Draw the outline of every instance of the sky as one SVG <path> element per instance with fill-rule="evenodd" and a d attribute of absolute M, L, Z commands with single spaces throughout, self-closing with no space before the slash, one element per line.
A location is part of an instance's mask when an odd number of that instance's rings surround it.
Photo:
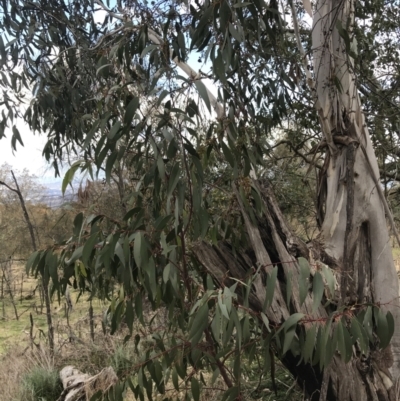
<path fill-rule="evenodd" d="M 5 130 L 6 137 L 0 140 L 0 165 L 6 163 L 12 166 L 13 169 L 21 171 L 27 169 L 32 174 L 36 175 L 44 181 L 51 181 L 55 175 L 49 168 L 42 154 L 42 150 L 46 141 L 46 136 L 44 135 L 39 136 L 38 134 L 34 135 L 23 121 L 17 121 L 17 127 L 20 132 L 24 145 L 23 147 L 17 142 L 17 152 L 13 151 L 11 145 L 11 135 L 12 137 L 11 127 Z"/>

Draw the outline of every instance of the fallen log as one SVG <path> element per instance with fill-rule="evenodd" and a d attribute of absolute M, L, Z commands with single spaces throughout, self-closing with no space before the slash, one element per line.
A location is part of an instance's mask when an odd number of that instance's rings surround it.
<path fill-rule="evenodd" d="M 65 366 L 60 372 L 60 377 L 64 389 L 57 401 L 85 401 L 91 398 L 96 393 L 100 391 L 104 394 L 118 381 L 118 378 L 112 367 L 106 367 L 97 374 L 92 376 L 81 372 L 73 366 Z"/>

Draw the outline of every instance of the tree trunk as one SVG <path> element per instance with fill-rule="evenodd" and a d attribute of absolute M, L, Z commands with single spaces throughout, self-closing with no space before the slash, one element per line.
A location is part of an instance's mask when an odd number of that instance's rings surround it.
<path fill-rule="evenodd" d="M 366 124 L 360 100 L 355 83 L 356 79 L 353 68 L 353 61 L 349 54 L 351 47 L 343 38 L 346 33 L 339 33 L 340 26 L 347 30 L 347 34 L 351 39 L 354 21 L 355 0 L 338 1 L 320 0 L 317 4 L 313 30 L 313 38 L 314 64 L 317 94 L 323 113 L 322 117 L 327 123 L 321 127 L 329 127 L 334 142 L 336 136 L 343 136 L 348 139 L 348 145 L 337 146 L 336 152 L 327 153 L 325 177 L 323 183 L 326 187 L 325 216 L 322 227 L 322 235 L 327 253 L 339 263 L 340 272 L 341 302 L 345 304 L 366 303 L 380 304 L 383 309 L 391 311 L 395 322 L 395 332 L 390 346 L 384 352 L 386 358 L 376 358 L 377 368 L 393 381 L 398 379 L 400 371 L 400 311 L 398 278 L 395 271 L 385 215 L 393 222 L 379 180 L 379 169 Z M 386 379 L 386 387 L 391 384 Z M 338 25 L 339 29 L 330 29 Z"/>
<path fill-rule="evenodd" d="M 309 247 L 293 235 L 284 220 L 268 183 L 263 182 L 259 187 L 265 206 L 265 219 L 258 219 L 257 226 L 253 224 L 242 207 L 242 212 L 252 248 L 236 254 L 227 242 L 220 242 L 216 247 L 203 242 L 198 244 L 194 251 L 198 260 L 214 278 L 221 287 L 234 285 L 235 281 L 230 278 L 245 281 L 249 273 L 254 271 L 253 267 L 260 263 L 261 254 L 271 262 L 262 264 L 262 271 L 254 280 L 248 306 L 256 313 L 264 312 L 272 324 L 281 325 L 289 315 L 297 312 L 304 313 L 315 321 L 328 319 L 328 314 L 322 306 L 314 314 L 312 310 L 312 297 L 309 293 L 303 305 L 299 305 L 299 283 L 300 271 L 297 258 L 301 256 L 312 259 L 317 264 L 321 262 L 333 268 L 337 271 L 341 269 L 341 264 L 329 255 L 317 240 Z M 389 371 L 385 354 L 372 350 L 369 355 L 362 355 L 354 346 L 352 362 L 345 364 L 337 354 L 328 368 L 322 371 L 318 366 L 300 363 L 298 358 L 287 352 L 282 361 L 297 379 L 300 387 L 304 388 L 310 400 L 348 401 L 397 400 Z M 278 266 L 281 273 L 275 287 L 274 300 L 270 308 L 263 308 L 266 295 L 266 286 L 263 277 L 274 265 Z M 290 278 L 292 295 L 290 304 L 286 305 L 286 289 Z"/>
<path fill-rule="evenodd" d="M 299 358 L 287 352 L 282 361 L 294 375 L 311 400 L 348 401 L 399 400 L 397 381 L 400 367 L 400 311 L 398 279 L 393 262 L 385 214 L 388 210 L 379 182 L 379 170 L 355 84 L 352 60 L 349 54 L 350 46 L 338 32 L 343 26 L 350 38 L 354 19 L 354 0 L 318 0 L 316 7 L 312 37 L 314 61 L 315 81 L 310 83 L 315 93 L 316 106 L 328 151 L 318 190 L 322 220 L 321 236 L 308 247 L 291 233 L 279 209 L 268 183 L 257 183 L 265 205 L 265 217 L 253 225 L 237 194 L 239 206 L 241 210 L 252 249 L 234 254 L 228 243 L 222 242 L 215 246 L 202 243 L 197 246 L 195 253 L 199 261 L 221 286 L 231 285 L 235 282 L 228 277 L 243 280 L 251 272 L 253 266 L 260 265 L 265 274 L 276 264 L 280 272 L 276 286 L 272 306 L 268 309 L 263 308 L 267 288 L 261 276 L 255 278 L 249 301 L 252 311 L 265 313 L 270 321 L 279 325 L 291 314 L 301 312 L 317 320 L 327 319 L 327 313 L 321 306 L 316 313 L 312 313 L 312 301 L 310 293 L 303 305 L 299 305 L 299 265 L 296 258 L 302 256 L 316 264 L 323 263 L 334 269 L 338 281 L 337 308 L 346 305 L 375 304 L 392 313 L 395 323 L 395 332 L 390 345 L 380 353 L 372 344 L 368 355 L 363 355 L 355 344 L 351 362 L 345 364 L 336 354 L 328 367 L 324 369 L 299 362 Z M 290 280 L 293 295 L 289 306 L 284 301 L 288 280 Z"/>
<path fill-rule="evenodd" d="M 3 279 L 7 287 L 10 296 L 10 300 L 13 307 L 16 320 L 18 321 L 19 319 L 18 311 L 15 299 L 15 291 L 13 291 L 12 286 L 13 277 L 12 276 L 11 262 L 3 262 L 1 263 L 2 271 L 2 286 L 3 284 Z"/>
<path fill-rule="evenodd" d="M 37 251 L 37 247 L 36 240 L 34 232 L 34 227 L 30 219 L 30 217 L 26 207 L 24 199 L 17 180 L 12 170 L 11 169 L 11 174 L 13 178 L 15 185 L 15 189 L 0 180 L 0 184 L 6 187 L 10 190 L 17 194 L 26 223 L 27 224 L 31 239 L 32 247 L 34 251 Z M 46 314 L 48 329 L 48 334 L 49 348 L 52 355 L 54 351 L 54 330 L 52 322 L 51 305 L 48 285 L 49 279 L 43 275 L 41 278 L 41 283 L 46 309 Z"/>

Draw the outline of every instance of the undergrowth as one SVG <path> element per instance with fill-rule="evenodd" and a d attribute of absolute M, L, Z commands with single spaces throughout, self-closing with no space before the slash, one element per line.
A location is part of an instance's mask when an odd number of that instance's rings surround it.
<path fill-rule="evenodd" d="M 51 369 L 40 366 L 34 366 L 29 372 L 25 373 L 22 377 L 20 395 L 19 397 L 20 401 L 53 401 L 58 399 L 63 389 L 61 381 L 57 370 L 53 368 Z"/>

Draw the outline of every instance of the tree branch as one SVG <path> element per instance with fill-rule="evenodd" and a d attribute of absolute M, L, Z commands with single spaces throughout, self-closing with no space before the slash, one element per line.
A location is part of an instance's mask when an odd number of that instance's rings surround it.
<path fill-rule="evenodd" d="M 173 50 L 170 50 L 170 57 L 177 67 L 178 67 L 192 80 L 196 80 L 201 79 L 201 75 L 192 68 L 186 63 L 180 60 L 177 56 L 173 58 Z M 217 99 L 210 91 L 206 86 L 207 95 L 213 108 L 216 113 L 218 119 L 224 118 L 225 114 L 223 106 L 219 103 Z M 148 37 L 150 41 L 157 45 L 162 46 L 164 43 L 163 38 L 150 28 L 148 28 Z M 122 21 L 124 21 L 124 17 L 120 15 L 113 12 L 99 0 L 94 0 L 99 6 L 113 17 Z M 125 27 L 122 29 L 129 29 L 135 31 L 139 29 L 139 26 L 135 26 L 133 27 Z M 101 44 L 105 37 L 105 35 L 100 42 L 93 49 L 97 48 Z M 115 33 L 121 30 L 120 28 L 112 32 Z"/>

